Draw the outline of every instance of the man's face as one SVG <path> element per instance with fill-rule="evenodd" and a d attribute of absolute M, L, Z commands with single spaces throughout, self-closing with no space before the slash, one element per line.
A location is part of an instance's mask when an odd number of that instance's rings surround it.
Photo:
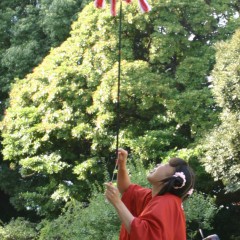
<path fill-rule="evenodd" d="M 164 179 L 173 175 L 174 175 L 175 171 L 175 168 L 170 166 L 168 162 L 167 164 L 157 164 L 155 168 L 151 170 L 147 177 L 148 181 L 152 184 L 158 182 L 159 182 Z"/>

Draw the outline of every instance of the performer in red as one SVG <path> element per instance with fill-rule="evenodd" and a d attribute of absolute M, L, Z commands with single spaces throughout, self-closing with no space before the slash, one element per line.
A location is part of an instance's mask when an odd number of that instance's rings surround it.
<path fill-rule="evenodd" d="M 186 240 L 186 224 L 184 212 L 182 206 L 182 202 L 192 193 L 195 179 L 193 171 L 191 169 L 185 161 L 179 158 L 173 158 L 166 164 L 159 164 L 151 171 L 147 177 L 148 181 L 152 185 L 152 189 L 147 189 L 131 183 L 126 166 L 128 152 L 122 149 L 119 149 L 118 156 L 118 161 L 117 188 L 110 183 L 105 184 L 107 187 L 105 195 L 108 200 L 115 208 L 122 223 L 119 240 Z M 119 195 L 119 191 L 122 195 L 122 200 Z"/>

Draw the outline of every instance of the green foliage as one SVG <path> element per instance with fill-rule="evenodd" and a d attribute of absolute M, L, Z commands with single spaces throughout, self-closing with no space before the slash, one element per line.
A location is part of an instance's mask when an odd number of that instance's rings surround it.
<path fill-rule="evenodd" d="M 52 42 L 54 47 L 61 43 L 68 34 L 69 32 L 69 26 L 71 25 L 72 21 L 72 20 L 76 20 L 78 11 L 75 11 L 80 9 L 81 5 L 84 1 L 80 0 L 54 0 L 50 2 L 47 0 L 42 0 L 41 3 L 41 8 L 40 17 L 42 20 L 41 26 L 43 31 L 46 35 L 48 38 L 50 42 Z"/>
<path fill-rule="evenodd" d="M 240 158 L 239 138 L 240 124 L 239 120 L 240 100 L 239 90 L 240 68 L 240 59 L 239 55 L 240 49 L 240 31 L 237 31 L 232 38 L 232 39 L 226 42 L 222 42 L 216 45 L 217 51 L 216 60 L 216 64 L 212 73 L 212 90 L 218 104 L 222 109 L 220 116 L 221 124 L 214 129 L 206 138 L 206 141 L 204 145 L 205 155 L 203 160 L 207 171 L 212 174 L 216 180 L 222 180 L 225 186 L 227 191 L 236 191 L 240 189 L 239 177 L 240 171 L 239 156 Z"/>
<path fill-rule="evenodd" d="M 57 46 L 68 37 L 71 23 L 77 18 L 77 13 L 91 0 L 45 1 L 47 0 L 31 1 L 19 1 L 21 0 L 12 1 L 2 0 L 0 4 L 0 60 L 1 58 L 0 65 L 0 104 L 1 116 L 5 107 L 4 104 L 8 97 L 8 93 L 10 89 L 10 85 L 14 82 L 14 78 L 18 77 L 23 78 L 28 73 L 32 71 L 33 67 L 37 66 L 48 52 L 52 46 Z"/>
<path fill-rule="evenodd" d="M 122 70 L 121 101 L 121 125 L 123 129 L 121 133 L 121 143 L 128 146 L 136 152 L 141 152 L 140 159 L 154 159 L 171 144 L 170 136 L 175 132 L 168 123 L 167 114 L 164 105 L 164 100 L 170 90 L 168 84 L 162 75 L 153 73 L 149 65 L 143 61 L 135 61 L 133 62 L 122 62 L 123 72 Z M 105 134 L 110 131 L 110 133 L 115 130 L 116 120 L 116 108 L 114 107 L 117 100 L 117 70 L 117 65 L 115 65 L 102 79 L 100 84 L 93 96 L 93 106 L 88 110 L 92 113 L 97 112 L 96 125 L 100 139 L 97 138 L 94 146 L 104 144 L 106 140 L 110 141 L 113 136 Z M 150 154 L 146 149 L 157 149 L 158 152 Z M 171 128 L 164 130 L 156 128 L 161 125 Z"/>
<path fill-rule="evenodd" d="M 37 239 L 37 235 L 36 224 L 34 224 L 22 218 L 18 218 L 15 220 L 11 220 L 10 223 L 5 226 L 0 226 L 0 238 L 3 240 L 17 240 L 15 239 L 22 240 L 33 240 Z"/>
<path fill-rule="evenodd" d="M 68 206 L 65 212 L 54 221 L 43 221 L 43 227 L 40 232 L 39 240 L 53 240 L 57 239 L 62 240 L 67 239 L 76 240 L 80 239 L 85 240 L 90 240 L 96 238 L 100 240 L 103 239 L 114 240 L 118 239 L 118 235 L 120 223 L 114 210 L 112 206 L 108 203 L 106 201 L 103 194 L 101 192 L 94 195 L 94 196 L 87 207 L 83 205 L 78 202 L 74 201 Z"/>
<path fill-rule="evenodd" d="M 239 98 L 240 100 L 239 87 L 239 73 L 240 69 L 239 64 L 240 60 L 239 53 L 240 52 L 239 43 L 240 30 L 237 30 L 230 40 L 224 42 L 220 42 L 216 44 L 217 53 L 216 54 L 216 63 L 213 70 L 212 75 L 212 82 L 213 92 L 217 102 L 220 107 L 224 109 L 228 109 L 234 112 L 239 111 L 240 107 Z"/>
<path fill-rule="evenodd" d="M 70 200 L 87 201 L 91 198 L 91 184 L 96 181 L 103 182 L 106 168 L 99 164 L 103 158 L 108 164 L 109 154 L 115 147 L 115 141 L 117 117 L 116 113 L 118 44 L 118 18 L 110 17 L 109 10 L 96 10 L 92 2 L 86 6 L 72 26 L 71 36 L 60 46 L 52 50 L 39 66 L 24 78 L 25 73 L 36 64 L 31 58 L 40 61 L 39 54 L 31 56 L 36 49 L 45 54 L 51 46 L 58 46 L 61 40 L 68 36 L 69 17 L 72 11 L 78 12 L 78 1 L 41 1 L 41 5 L 36 5 L 26 8 L 26 20 L 20 13 L 24 13 L 25 5 L 18 15 L 14 26 L 16 37 L 1 55 L 3 59 L 3 79 L 0 84 L 9 87 L 11 76 L 19 77 L 12 86 L 8 108 L 1 124 L 4 161 L 8 161 L 11 171 L 15 171 L 17 184 L 8 189 L 7 182 L 0 184 L 11 196 L 11 200 L 16 208 L 34 210 L 38 214 L 51 219 L 58 215 L 62 207 Z M 120 145 L 129 147 L 136 158 L 141 160 L 145 159 L 148 163 L 164 159 L 171 149 L 189 148 L 190 144 L 200 138 L 216 124 L 218 113 L 210 91 L 208 77 L 213 67 L 215 50 L 211 47 L 217 40 L 229 37 L 238 21 L 234 16 L 235 3 L 215 2 L 208 3 L 200 0 L 194 2 L 184 1 L 152 2 L 152 11 L 148 14 L 140 14 L 136 3 L 129 5 L 123 4 L 124 15 L 123 20 L 122 45 L 121 100 L 121 119 Z M 23 36 L 27 36 L 25 49 L 21 47 Z M 41 32 L 31 25 L 35 21 L 41 28 Z M 28 60 L 32 63 L 23 71 L 24 63 Z M 16 71 L 6 77 L 11 67 Z M 24 60 L 19 68 L 16 59 Z M 226 21 L 226 25 L 220 25 L 223 16 Z M 13 52 L 21 53 L 21 49 L 25 52 L 16 57 Z M 45 37 L 51 44 L 45 45 Z M 60 21 L 55 21 L 58 16 L 62 17 Z M 9 176 L 9 170 L 3 173 Z M 113 166 L 112 161 L 108 167 Z M 29 34 L 33 30 L 33 35 Z"/>
<path fill-rule="evenodd" d="M 213 225 L 213 220 L 218 211 L 218 209 L 215 203 L 215 198 L 211 197 L 199 192 L 198 192 L 196 193 L 195 193 L 185 202 L 184 207 L 186 215 L 186 217 L 188 225 L 189 233 L 193 232 L 197 232 L 199 228 L 200 229 L 210 230 L 213 228 L 212 223 Z M 196 228 L 195 229 L 191 229 L 190 227 L 191 225 Z"/>

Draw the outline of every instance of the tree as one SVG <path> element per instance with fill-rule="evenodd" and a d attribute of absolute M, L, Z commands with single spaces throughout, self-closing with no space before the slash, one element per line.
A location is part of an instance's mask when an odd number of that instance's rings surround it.
<path fill-rule="evenodd" d="M 32 1 L 28 0 L 20 1 L 12 1 L 2 0 L 0 4 L 0 60 L 0 104 L 1 116 L 5 108 L 5 103 L 8 98 L 8 94 L 11 85 L 14 81 L 14 78 L 23 78 L 26 74 L 31 72 L 34 67 L 38 65 L 51 48 L 59 45 L 69 36 L 70 26 L 73 20 L 76 20 L 77 14 L 89 0 L 80 0 L 50 1 L 42 0 Z"/>
<path fill-rule="evenodd" d="M 23 1 L 8 1 L 2 0 L 0 3 L 0 84 L 0 119 L 1 119 L 8 103 L 9 92 L 11 88 L 11 84 L 15 82 L 15 78 L 22 78 L 41 62 L 52 46 L 57 46 L 69 36 L 70 26 L 73 20 L 77 19 L 77 14 L 83 7 L 89 1 L 81 0 L 55 1 L 43 1 L 45 0 L 31 1 L 27 0 Z M 2 190 L 7 189 L 8 194 L 12 194 L 12 188 L 10 187 L 19 183 L 19 173 L 10 166 L 7 162 L 2 163 L 2 155 L 0 155 L 1 173 L 1 181 L 8 181 L 7 186 L 3 187 L 0 192 L 3 196 L 2 200 L 10 198 Z M 10 220 L 12 216 L 5 215 L 0 217 L 6 221 L 8 217 Z M 6 180 L 8 176 L 12 181 Z M 12 212 L 14 211 L 10 208 L 8 212 Z M 5 202 L 5 206 L 9 205 L 9 203 Z"/>
<path fill-rule="evenodd" d="M 110 16 L 109 11 L 97 11 L 92 3 L 86 6 L 72 26 L 71 36 L 60 46 L 54 49 L 34 71 L 23 79 L 17 80 L 10 93 L 10 104 L 1 125 L 3 140 L 3 158 L 10 163 L 10 168 L 18 174 L 17 185 L 11 187 L 11 201 L 16 207 L 34 210 L 39 214 L 50 218 L 56 216 L 66 202 L 72 199 L 88 201 L 94 181 L 102 181 L 104 177 L 102 162 L 110 160 L 109 152 L 115 148 L 116 120 L 117 57 L 118 42 L 117 19 Z M 214 50 L 211 46 L 216 41 L 230 36 L 238 20 L 233 18 L 235 5 L 215 3 L 180 1 L 182 2 L 152 2 L 153 9 L 148 15 L 142 15 L 135 4 L 129 5 L 124 4 L 124 19 L 122 49 L 121 128 L 121 145 L 130 147 L 132 153 L 151 162 L 163 159 L 171 149 L 185 148 L 215 124 L 217 113 L 213 111 L 215 105 L 208 87 L 208 76 L 214 64 Z M 224 13 L 226 24 L 221 26 L 219 22 Z M 2 181 L 1 186 L 8 193 L 7 183 Z"/>
<path fill-rule="evenodd" d="M 239 88 L 239 65 L 240 61 L 239 54 L 239 41 L 240 33 L 238 29 L 230 40 L 216 44 L 216 48 L 217 52 L 216 57 L 216 63 L 211 75 L 212 89 L 218 107 L 221 108 L 221 112 L 219 116 L 220 122 L 210 133 L 206 135 L 203 147 L 204 154 L 202 159 L 206 170 L 208 172 L 214 177 L 214 179 L 223 182 L 223 186 L 214 193 L 218 195 L 218 204 L 223 206 L 216 219 L 216 229 L 222 232 L 222 238 L 236 239 L 239 234 L 239 223 L 236 219 L 239 211 L 239 194 L 240 190 L 239 179 L 240 170 L 239 163 Z M 226 232 L 231 233 L 231 236 L 226 234 Z M 219 224 L 224 227 L 219 228 Z"/>
<path fill-rule="evenodd" d="M 31 240 L 37 239 L 37 237 L 36 224 L 34 224 L 22 218 L 19 218 L 15 220 L 12 219 L 7 225 L 3 226 L 5 227 L 0 226 L 0 236 L 2 240 L 12 240 L 16 239 L 21 240 L 26 240 L 33 239 Z"/>
<path fill-rule="evenodd" d="M 239 180 L 240 172 L 240 166 L 239 162 L 240 152 L 240 137 L 239 133 L 240 127 L 239 115 L 240 111 L 240 96 L 239 92 L 240 76 L 240 59 L 239 55 L 240 49 L 240 31 L 238 30 L 230 40 L 216 44 L 217 53 L 216 56 L 216 62 L 211 76 L 212 78 L 212 90 L 218 105 L 222 110 L 220 116 L 221 124 L 216 127 L 206 138 L 206 143 L 204 146 L 205 151 L 204 162 L 207 171 L 213 175 L 216 180 L 222 180 L 225 186 L 227 191 L 234 192 L 240 190 L 240 184 Z"/>

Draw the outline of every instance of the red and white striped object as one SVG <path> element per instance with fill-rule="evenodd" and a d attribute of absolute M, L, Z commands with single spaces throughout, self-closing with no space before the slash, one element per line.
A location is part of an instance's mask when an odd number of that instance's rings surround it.
<path fill-rule="evenodd" d="M 149 12 L 151 9 L 150 5 L 148 4 L 147 0 L 138 0 L 139 5 L 143 13 L 144 12 Z M 116 6 L 117 0 L 110 0 L 111 6 L 111 14 L 114 16 L 116 16 Z M 95 0 L 95 6 L 98 8 L 103 8 L 105 4 L 105 0 Z M 126 3 L 130 3 L 133 1 L 131 0 L 125 0 Z"/>
<path fill-rule="evenodd" d="M 141 8 L 142 12 L 149 12 L 151 9 L 150 5 L 148 4 L 147 0 L 138 0 L 140 8 Z"/>
<path fill-rule="evenodd" d="M 116 16 L 116 1 L 118 0 L 110 0 L 111 2 L 111 14 L 112 16 Z"/>
<path fill-rule="evenodd" d="M 138 0 L 139 5 L 143 13 L 144 12 L 149 12 L 151 9 L 150 5 L 148 4 L 147 0 Z M 133 1 L 131 0 L 124 0 L 128 3 L 131 3 Z"/>
<path fill-rule="evenodd" d="M 95 6 L 98 8 L 103 8 L 105 5 L 105 0 L 95 0 Z"/>

